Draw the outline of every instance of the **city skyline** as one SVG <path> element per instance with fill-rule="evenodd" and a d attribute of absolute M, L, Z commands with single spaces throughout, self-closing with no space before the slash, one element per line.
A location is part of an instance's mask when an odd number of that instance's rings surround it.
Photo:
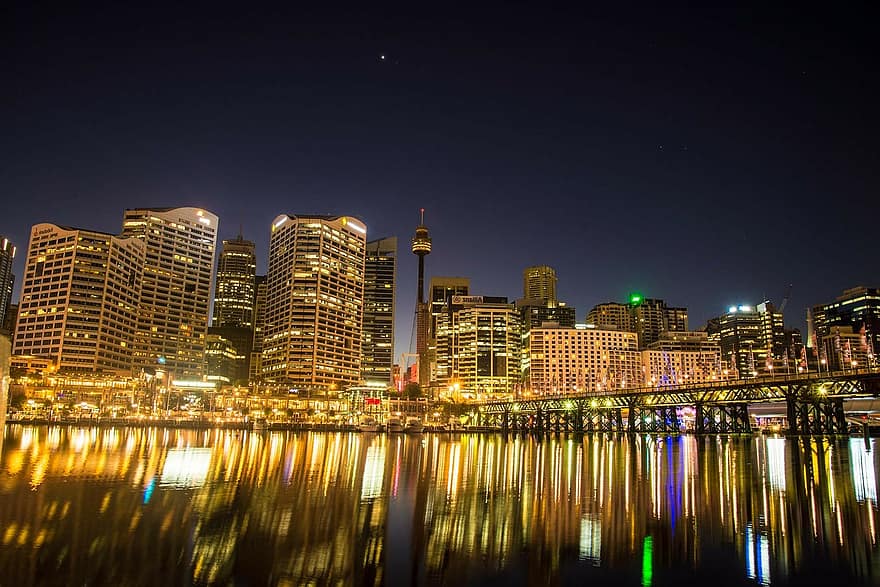
<path fill-rule="evenodd" d="M 469 276 L 473 294 L 517 296 L 523 267 L 545 264 L 557 270 L 559 298 L 578 310 L 578 322 L 599 302 L 624 301 L 632 290 L 688 307 L 693 328 L 733 305 L 780 301 L 793 283 L 785 322 L 804 329 L 806 310 L 850 287 L 878 285 L 872 237 L 876 205 L 875 140 L 880 125 L 871 99 L 878 85 L 868 56 L 876 42 L 865 19 L 833 10 L 817 13 L 762 10 L 760 20 L 744 7 L 721 13 L 648 9 L 638 13 L 534 13 L 524 7 L 472 10 L 466 20 L 457 14 L 279 13 L 272 20 L 219 7 L 206 16 L 178 9 L 173 20 L 121 6 L 95 14 L 70 7 L 60 14 L 22 5 L 11 10 L 12 97 L 1 107 L 11 126 L 2 140 L 8 164 L 0 189 L 10 199 L 0 229 L 22 251 L 31 225 L 47 221 L 113 233 L 118 229 L 117 210 L 129 206 L 194 206 L 214 211 L 222 220 L 219 240 L 243 234 L 257 243 L 258 273 L 266 273 L 268 250 L 267 228 L 275 215 L 291 208 L 314 214 L 352 215 L 365 221 L 371 239 L 389 236 L 408 239 L 423 206 L 434 243 L 426 276 Z M 396 355 L 409 347 L 417 259 L 403 255 L 398 268 Z M 16 257 L 16 300 L 22 283 L 23 254 Z"/>

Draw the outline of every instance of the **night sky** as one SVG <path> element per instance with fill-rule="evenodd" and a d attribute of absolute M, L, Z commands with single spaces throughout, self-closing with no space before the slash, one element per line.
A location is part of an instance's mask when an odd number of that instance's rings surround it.
<path fill-rule="evenodd" d="M 407 251 L 422 206 L 435 248 L 427 260 L 427 274 L 470 276 L 474 294 L 520 296 L 523 267 L 549 263 L 559 274 L 559 298 L 576 307 L 579 321 L 595 303 L 624 299 L 631 290 L 689 307 L 693 329 L 734 303 L 781 302 L 789 283 L 794 284 L 785 322 L 803 327 L 805 307 L 830 300 L 846 287 L 878 284 L 878 77 L 875 16 L 831 3 L 815 14 L 742 7 L 715 14 L 621 3 L 620 13 L 606 6 L 593 12 L 545 11 L 538 2 L 478 8 L 421 2 L 431 13 L 383 7 L 261 10 L 252 3 L 160 6 L 24 4 L 3 8 L 0 164 L 0 231 L 20 246 L 16 272 L 19 284 L 30 225 L 44 221 L 118 233 L 125 207 L 197 205 L 221 216 L 221 239 L 243 234 L 256 242 L 264 272 L 270 221 L 279 213 L 351 214 L 367 223 L 370 238 L 400 237 L 397 354 L 409 346 L 416 285 L 416 257 Z"/>

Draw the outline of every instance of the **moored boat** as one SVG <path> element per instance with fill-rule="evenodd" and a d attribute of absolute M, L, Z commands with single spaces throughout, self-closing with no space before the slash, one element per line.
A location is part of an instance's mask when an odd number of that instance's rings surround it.
<path fill-rule="evenodd" d="M 424 429 L 424 425 L 421 419 L 416 417 L 407 418 L 406 424 L 404 428 L 404 432 L 409 433 L 421 433 Z"/>
<path fill-rule="evenodd" d="M 359 425 L 359 431 L 367 433 L 372 433 L 377 432 L 379 427 L 377 422 L 374 418 L 370 417 L 366 417 L 362 419 Z"/>

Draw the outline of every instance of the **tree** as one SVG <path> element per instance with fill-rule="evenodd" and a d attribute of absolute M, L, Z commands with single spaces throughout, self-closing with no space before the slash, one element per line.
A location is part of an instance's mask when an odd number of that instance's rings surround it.
<path fill-rule="evenodd" d="M 408 399 L 416 399 L 422 395 L 422 391 L 420 385 L 415 382 L 409 382 L 403 389 L 402 395 Z"/>

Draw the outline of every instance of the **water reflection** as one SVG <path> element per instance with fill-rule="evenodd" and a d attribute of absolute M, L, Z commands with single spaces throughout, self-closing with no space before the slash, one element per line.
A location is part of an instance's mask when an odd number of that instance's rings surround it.
<path fill-rule="evenodd" d="M 212 583 L 283 584 L 482 584 L 487 582 L 542 585 L 589 581 L 650 585 L 681 583 L 750 584 L 824 583 L 831 577 L 848 584 L 876 582 L 880 573 L 875 521 L 877 509 L 876 450 L 863 440 L 593 436 L 540 439 L 492 436 L 420 436 L 125 429 L 34 428 L 8 425 L 0 465 L 0 577 L 12 584 L 201 584 Z"/>

